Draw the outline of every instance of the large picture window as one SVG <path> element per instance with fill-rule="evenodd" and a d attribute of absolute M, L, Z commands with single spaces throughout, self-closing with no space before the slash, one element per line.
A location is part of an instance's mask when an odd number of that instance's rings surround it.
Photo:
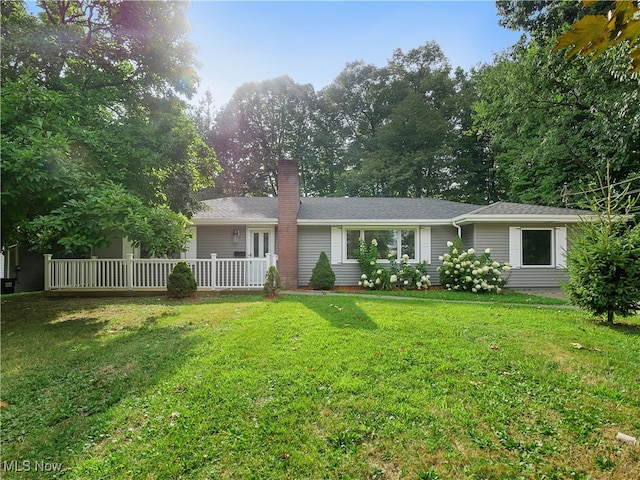
<path fill-rule="evenodd" d="M 553 265 L 553 238 L 551 229 L 522 229 L 522 266 L 549 266 Z"/>
<path fill-rule="evenodd" d="M 347 259 L 355 259 L 354 252 L 359 246 L 360 239 L 363 238 L 366 244 L 369 245 L 373 239 L 377 240 L 378 258 L 382 260 L 387 260 L 390 255 L 399 260 L 406 254 L 410 260 L 416 260 L 416 229 L 347 229 L 346 236 L 347 242 L 346 249 Z"/>

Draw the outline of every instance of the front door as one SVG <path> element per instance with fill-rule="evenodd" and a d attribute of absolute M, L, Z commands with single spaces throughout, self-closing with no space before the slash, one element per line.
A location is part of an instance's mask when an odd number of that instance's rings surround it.
<path fill-rule="evenodd" d="M 266 274 L 266 262 L 262 261 L 266 255 L 273 252 L 274 246 L 274 230 L 267 228 L 249 228 L 247 232 L 248 247 L 247 249 L 249 258 L 262 259 L 256 262 L 250 261 L 248 267 L 248 273 L 250 284 L 260 284 L 264 281 Z"/>

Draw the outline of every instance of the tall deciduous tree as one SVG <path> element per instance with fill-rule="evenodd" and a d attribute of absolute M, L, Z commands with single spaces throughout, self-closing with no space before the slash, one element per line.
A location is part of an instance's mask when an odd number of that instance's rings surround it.
<path fill-rule="evenodd" d="M 202 141 L 191 121 L 184 114 L 185 105 L 181 97 L 192 95 L 195 87 L 193 48 L 187 40 L 186 4 L 178 2 L 137 2 L 90 0 L 73 1 L 38 1 L 40 12 L 36 15 L 29 14 L 23 2 L 2 2 L 2 172 L 2 242 L 4 246 L 16 243 L 39 245 L 35 226 L 51 221 L 54 225 L 64 206 L 77 202 L 89 204 L 96 199 L 109 197 L 112 185 L 118 186 L 172 225 L 184 222 L 167 208 L 189 215 L 196 209 L 195 190 L 210 183 L 216 169 L 215 154 Z M 80 224 L 70 208 L 67 224 L 56 222 L 61 228 L 58 244 L 51 238 L 50 249 L 86 251 L 88 245 L 99 246 L 105 234 L 93 235 L 87 227 L 87 237 L 73 246 L 69 239 L 82 237 L 72 233 L 72 223 Z"/>
<path fill-rule="evenodd" d="M 626 72 L 624 53 L 619 50 L 612 50 L 594 62 L 578 59 L 570 63 L 565 62 L 561 54 L 550 52 L 554 40 L 541 45 L 536 42 L 522 42 L 497 58 L 492 65 L 481 70 L 477 79 L 481 97 L 476 106 L 475 120 L 477 131 L 482 134 L 489 134 L 496 154 L 498 171 L 507 179 L 508 188 L 507 197 L 512 201 L 553 205 L 561 205 L 561 193 L 565 182 L 571 191 L 578 191 L 604 173 L 607 163 L 611 163 L 611 175 L 614 182 L 625 180 L 640 171 L 640 104 L 638 100 L 639 80 Z"/>
<path fill-rule="evenodd" d="M 258 83 L 247 83 L 237 90 L 228 104 L 223 107 L 216 117 L 215 127 L 209 138 L 217 153 L 222 169 L 217 181 L 216 194 L 221 196 L 272 195 L 277 194 L 277 167 L 279 159 L 297 159 L 303 168 L 311 158 L 316 97 L 312 86 L 297 84 L 287 76 Z M 304 192 L 305 178 L 303 173 L 302 186 Z"/>

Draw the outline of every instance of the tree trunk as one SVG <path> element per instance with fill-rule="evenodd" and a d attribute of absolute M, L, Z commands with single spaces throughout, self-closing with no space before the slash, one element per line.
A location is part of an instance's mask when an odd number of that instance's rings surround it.
<path fill-rule="evenodd" d="M 608 323 L 613 323 L 614 321 L 614 311 L 612 310 L 608 310 L 607 313 L 607 319 Z"/>

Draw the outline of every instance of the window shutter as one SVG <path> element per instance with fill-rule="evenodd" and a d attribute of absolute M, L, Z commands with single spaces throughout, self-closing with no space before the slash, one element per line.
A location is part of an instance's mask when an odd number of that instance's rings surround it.
<path fill-rule="evenodd" d="M 192 238 L 188 241 L 186 245 L 187 249 L 185 253 L 183 258 L 188 259 L 197 259 L 197 227 L 192 226 L 188 227 L 192 234 Z"/>
<path fill-rule="evenodd" d="M 331 227 L 331 263 L 335 265 L 342 263 L 342 252 L 343 248 L 342 227 Z"/>
<path fill-rule="evenodd" d="M 560 269 L 566 267 L 567 236 L 567 227 L 556 227 L 555 232 L 555 250 L 556 268 Z"/>
<path fill-rule="evenodd" d="M 521 227 L 509 227 L 509 262 L 512 266 L 512 268 L 521 268 Z"/>
<path fill-rule="evenodd" d="M 420 262 L 424 262 L 426 260 L 428 264 L 431 264 L 431 227 L 421 227 L 420 230 Z"/>

